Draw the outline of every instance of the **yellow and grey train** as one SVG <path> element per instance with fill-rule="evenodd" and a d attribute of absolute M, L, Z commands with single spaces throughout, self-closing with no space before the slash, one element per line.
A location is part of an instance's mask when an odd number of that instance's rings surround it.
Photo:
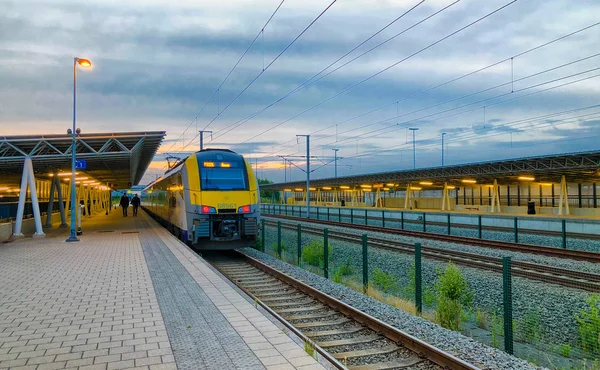
<path fill-rule="evenodd" d="M 259 222 L 260 222 L 258 181 L 250 165 L 242 156 L 227 149 L 205 149 L 193 154 L 170 170 L 162 177 L 147 186 L 142 192 L 142 206 L 180 238 L 199 250 L 230 249 L 245 247 L 252 245 L 259 235 Z"/>

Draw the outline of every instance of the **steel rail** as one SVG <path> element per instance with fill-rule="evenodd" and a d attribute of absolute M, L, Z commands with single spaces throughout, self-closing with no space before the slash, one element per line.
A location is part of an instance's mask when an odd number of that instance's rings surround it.
<path fill-rule="evenodd" d="M 530 279 L 593 292 L 600 292 L 600 275 L 591 273 L 537 264 L 529 262 L 513 261 L 512 275 Z M 422 246 L 422 253 L 424 257 L 444 262 L 451 261 L 460 265 L 502 273 L 502 259 L 497 257 L 484 256 L 473 253 L 451 250 L 427 246 Z M 413 244 L 379 238 L 369 238 L 369 245 L 378 248 L 408 254 L 414 254 L 414 248 Z M 355 234 L 329 230 L 329 238 L 341 240 L 357 244 L 361 244 L 361 236 Z M 304 227 L 303 232 L 319 235 L 323 231 L 313 227 Z M 282 225 L 286 230 L 294 231 L 297 229 L 289 224 Z M 272 222 L 266 222 L 270 225 L 277 225 Z"/>
<path fill-rule="evenodd" d="M 381 334 L 396 343 L 398 343 L 410 350 L 442 367 L 459 370 L 475 370 L 479 368 L 415 337 L 357 309 L 290 276 L 256 259 L 237 251 L 236 252 L 241 258 L 250 264 L 281 281 L 306 294 L 329 307 Z M 247 290 L 242 288 L 250 296 L 260 302 L 262 307 L 266 305 L 256 298 L 252 293 Z M 315 344 L 316 349 L 323 355 L 327 352 Z M 278 315 L 280 320 L 284 320 L 287 326 L 292 325 Z M 215 265 L 213 265 L 226 276 L 228 275 Z M 239 286 L 237 282 L 232 280 L 235 285 Z M 298 330 L 295 328 L 294 333 L 298 334 Z"/>
<path fill-rule="evenodd" d="M 402 230 L 372 226 L 333 221 L 309 219 L 300 217 L 288 216 L 262 213 L 262 215 L 268 217 L 277 218 L 302 222 L 315 223 L 339 227 L 347 227 L 362 230 L 387 234 L 400 235 L 418 238 L 428 239 L 495 249 L 501 249 L 516 252 L 537 254 L 560 258 L 567 258 L 596 263 L 600 262 L 600 253 L 584 251 L 563 249 L 549 246 L 539 246 L 530 244 L 506 242 L 466 237 L 431 233 L 419 231 Z"/>

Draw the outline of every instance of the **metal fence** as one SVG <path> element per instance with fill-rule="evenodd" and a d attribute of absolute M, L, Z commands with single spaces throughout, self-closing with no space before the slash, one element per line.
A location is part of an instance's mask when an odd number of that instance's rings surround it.
<path fill-rule="evenodd" d="M 417 231 L 508 242 L 520 243 L 568 249 L 600 252 L 600 221 L 589 219 L 567 219 L 543 217 L 522 217 L 504 216 L 500 214 L 490 215 L 455 213 L 411 211 L 366 208 L 311 207 L 311 219 L 342 222 L 351 224 L 375 226 L 385 228 Z M 300 206 L 265 204 L 261 204 L 261 211 L 267 214 L 306 217 L 306 206 Z"/>
<path fill-rule="evenodd" d="M 417 243 L 394 250 L 387 248 L 375 237 L 355 232 L 347 234 L 336 229 L 329 229 L 316 225 L 262 219 L 262 237 L 256 248 L 266 253 L 372 297 L 387 304 L 423 317 L 448 329 L 460 332 L 482 343 L 498 348 L 539 365 L 555 369 L 586 368 L 597 365 L 600 354 L 600 296 L 593 292 L 600 289 L 575 282 L 569 286 L 551 281 L 539 281 L 539 277 L 523 269 L 525 263 L 509 256 L 494 258 L 492 268 L 474 268 L 459 260 L 451 261 L 435 258 L 430 248 Z M 574 270 L 591 268 L 583 263 L 577 263 Z M 401 237 L 395 241 L 402 242 Z"/>

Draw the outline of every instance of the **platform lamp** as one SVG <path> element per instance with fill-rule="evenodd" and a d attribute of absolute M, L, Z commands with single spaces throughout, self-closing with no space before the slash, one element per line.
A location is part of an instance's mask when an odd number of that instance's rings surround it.
<path fill-rule="evenodd" d="M 66 242 L 74 242 L 78 241 L 76 227 L 76 210 L 78 205 L 76 205 L 76 182 L 75 178 L 76 174 L 76 137 L 80 132 L 80 130 L 76 128 L 76 73 L 78 64 L 82 67 L 87 68 L 91 68 L 91 62 L 87 59 L 79 58 L 75 57 L 73 67 L 73 128 L 68 130 L 68 134 L 72 134 L 72 152 L 71 175 L 71 216 L 70 235 Z"/>

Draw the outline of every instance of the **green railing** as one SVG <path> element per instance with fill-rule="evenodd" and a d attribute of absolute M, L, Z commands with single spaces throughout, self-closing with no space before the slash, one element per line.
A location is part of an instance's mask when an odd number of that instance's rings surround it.
<path fill-rule="evenodd" d="M 290 221 L 267 220 L 263 218 L 261 239 L 256 248 L 287 263 L 295 265 L 393 306 L 424 318 L 452 330 L 458 331 L 483 343 L 516 355 L 533 363 L 555 369 L 588 368 L 598 361 L 600 354 L 600 296 L 588 292 L 583 285 L 579 288 L 569 288 L 551 283 L 544 283 L 520 276 L 514 279 L 511 256 L 502 258 L 502 269 L 489 271 L 432 259 L 425 248 L 416 242 L 412 251 L 397 252 L 383 249 L 375 239 L 371 240 L 367 234 L 356 233 L 356 238 L 348 239 L 327 228 Z"/>
<path fill-rule="evenodd" d="M 378 226 L 384 228 L 418 231 L 440 234 L 461 236 L 491 240 L 506 241 L 567 249 L 600 252 L 600 221 L 591 219 L 567 219 L 543 217 L 523 217 L 505 216 L 501 214 L 491 214 L 487 215 L 475 214 L 432 212 L 363 208 L 317 207 L 311 207 L 311 219 L 333 221 L 359 225 Z M 306 206 L 267 204 L 261 204 L 261 211 L 265 214 L 281 215 L 299 217 L 306 217 Z M 588 243 L 585 239 L 592 239 Z"/>

